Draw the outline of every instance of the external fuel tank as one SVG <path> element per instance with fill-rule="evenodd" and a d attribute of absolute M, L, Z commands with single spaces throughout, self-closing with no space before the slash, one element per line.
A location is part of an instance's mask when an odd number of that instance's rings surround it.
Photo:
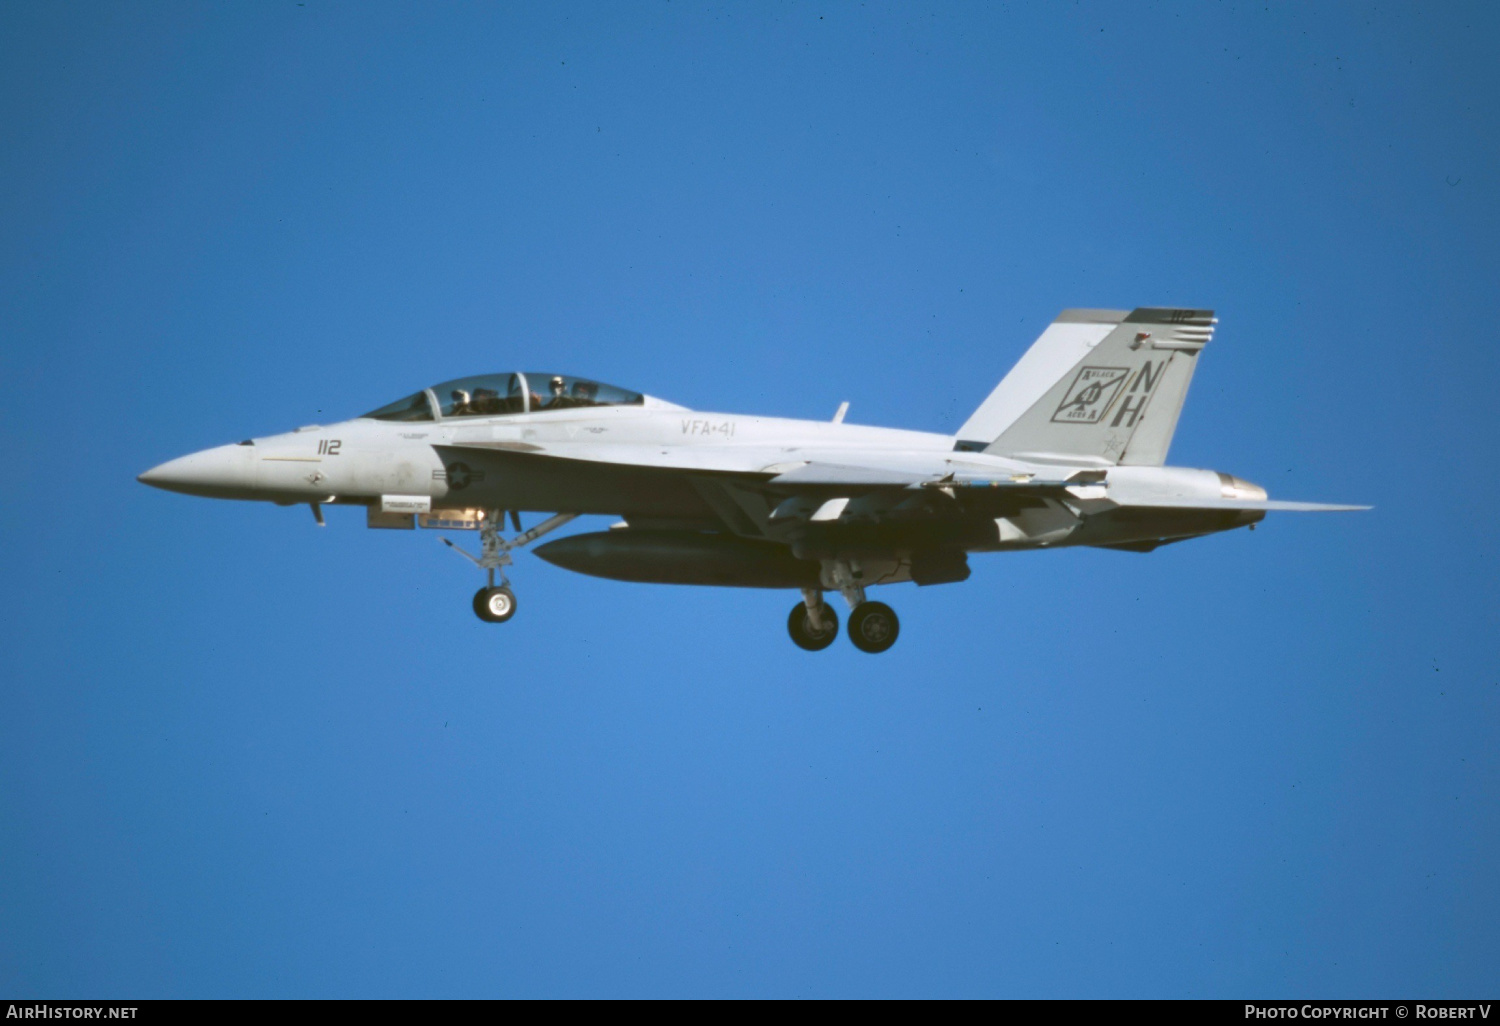
<path fill-rule="evenodd" d="M 819 562 L 794 558 L 787 546 L 724 534 L 681 531 L 618 529 L 565 537 L 540 546 L 534 551 L 539 557 L 562 568 L 589 575 L 631 582 L 774 588 L 818 587 Z"/>

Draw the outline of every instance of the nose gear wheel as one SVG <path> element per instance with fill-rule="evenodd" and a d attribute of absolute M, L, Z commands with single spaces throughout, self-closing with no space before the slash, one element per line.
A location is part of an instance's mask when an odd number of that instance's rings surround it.
<path fill-rule="evenodd" d="M 517 604 L 514 594 L 508 586 L 481 588 L 474 596 L 473 605 L 476 615 L 485 622 L 500 623 L 509 620 L 515 613 Z"/>

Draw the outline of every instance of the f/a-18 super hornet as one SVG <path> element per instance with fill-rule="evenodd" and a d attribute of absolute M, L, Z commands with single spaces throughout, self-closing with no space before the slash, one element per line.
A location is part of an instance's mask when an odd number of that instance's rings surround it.
<path fill-rule="evenodd" d="M 858 649 L 880 653 L 896 641 L 899 619 L 887 604 L 866 599 L 869 587 L 902 582 L 936 586 L 969 578 L 968 553 L 1073 546 L 1147 552 L 1162 545 L 1258 523 L 1269 510 L 1318 511 L 1368 508 L 1269 500 L 1265 489 L 1226 473 L 1164 465 L 1198 356 L 1214 335 L 1212 310 L 1143 308 L 1132 311 L 1064 310 L 954 435 L 846 424 L 847 402 L 826 422 L 695 411 L 647 395 L 564 374 L 523 372 L 490 374 L 444 382 L 356 418 L 212 448 L 169 461 L 139 476 L 144 484 L 194 495 L 308 505 L 320 525 L 325 504 L 363 505 L 370 528 L 477 530 L 479 556 L 443 539 L 489 575 L 472 606 L 482 621 L 505 622 L 517 605 L 504 571 L 513 552 L 585 513 L 619 516 L 612 529 L 561 537 L 535 550 L 547 562 L 585 574 L 635 582 L 800 589 L 788 626 L 795 644 L 816 651 L 834 642 L 840 622 L 823 594 L 836 590 L 849 605 L 848 634 Z M 554 514 L 523 531 L 521 512 Z"/>

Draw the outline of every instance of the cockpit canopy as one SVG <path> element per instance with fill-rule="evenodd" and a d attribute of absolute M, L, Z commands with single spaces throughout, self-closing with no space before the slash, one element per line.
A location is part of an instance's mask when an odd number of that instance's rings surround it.
<path fill-rule="evenodd" d="M 644 395 L 606 384 L 568 375 L 529 372 L 475 376 L 447 381 L 366 414 L 364 418 L 392 421 L 419 421 L 478 416 L 493 416 L 601 406 L 642 405 Z"/>

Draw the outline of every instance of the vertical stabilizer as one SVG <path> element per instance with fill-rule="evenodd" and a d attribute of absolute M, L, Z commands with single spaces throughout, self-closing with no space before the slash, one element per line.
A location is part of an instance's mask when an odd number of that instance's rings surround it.
<path fill-rule="evenodd" d="M 959 432 L 959 448 L 1043 461 L 1050 458 L 1130 465 L 1163 465 L 1200 351 L 1213 336 L 1213 311 L 1169 308 L 1140 308 L 1133 311 L 1067 310 L 1049 327 Z"/>

